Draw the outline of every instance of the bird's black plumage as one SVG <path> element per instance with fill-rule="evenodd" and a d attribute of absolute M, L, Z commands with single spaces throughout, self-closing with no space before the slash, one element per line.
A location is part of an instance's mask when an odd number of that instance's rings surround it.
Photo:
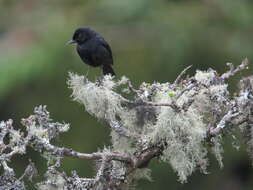
<path fill-rule="evenodd" d="M 105 75 L 110 73 L 113 77 L 115 74 L 112 68 L 113 62 L 113 58 L 111 49 L 109 45 L 100 34 L 99 34 L 90 28 L 88 27 L 81 27 L 77 29 L 76 29 L 72 38 L 68 43 L 77 43 L 76 49 L 81 59 L 87 64 L 94 67 L 102 67 L 103 73 Z"/>

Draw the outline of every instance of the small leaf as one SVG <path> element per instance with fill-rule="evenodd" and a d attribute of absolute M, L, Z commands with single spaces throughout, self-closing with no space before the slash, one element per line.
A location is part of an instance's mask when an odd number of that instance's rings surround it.
<path fill-rule="evenodd" d="M 167 96 L 171 97 L 175 97 L 176 95 L 173 93 L 171 92 L 167 94 L 169 95 Z"/>

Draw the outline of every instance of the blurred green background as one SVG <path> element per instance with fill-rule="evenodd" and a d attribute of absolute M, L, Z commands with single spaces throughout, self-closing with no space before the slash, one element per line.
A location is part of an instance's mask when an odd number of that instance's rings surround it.
<path fill-rule="evenodd" d="M 69 70 L 81 74 L 86 74 L 88 66 L 83 64 L 72 46 L 65 46 L 66 42 L 71 39 L 73 31 L 80 26 L 90 26 L 103 35 L 112 47 L 115 62 L 114 69 L 119 77 L 124 75 L 130 78 L 137 87 L 142 81 L 151 82 L 156 81 L 160 82 L 173 81 L 180 72 L 188 65 L 194 65 L 189 73 L 193 74 L 195 69 L 206 69 L 210 67 L 221 73 L 226 70 L 225 62 L 232 62 L 238 64 L 246 57 L 253 61 L 253 2 L 249 0 L 110 0 L 77 0 L 73 1 L 65 0 L 21 0 L 0 0 L 0 120 L 14 119 L 16 127 L 20 126 L 18 121 L 32 113 L 34 106 L 42 104 L 47 105 L 52 117 L 56 121 L 64 121 L 72 124 L 69 133 L 61 135 L 57 143 L 62 146 L 70 147 L 80 152 L 92 152 L 110 144 L 108 128 L 86 113 L 83 106 L 71 100 L 71 92 L 67 87 L 66 83 Z M 137 185 L 137 190 L 166 189 L 188 189 L 201 190 L 224 189 L 237 190 L 252 189 L 253 185 L 252 166 L 243 144 L 238 152 L 231 145 L 231 139 L 225 138 L 224 169 L 220 170 L 217 163 L 211 154 L 210 159 L 209 175 L 204 175 L 196 172 L 188 180 L 188 184 L 179 184 L 176 174 L 172 170 L 170 166 L 159 163 L 155 160 L 151 163 L 153 182 L 142 181 Z M 77 170 L 79 175 L 89 177 L 93 176 L 93 170 L 91 161 L 66 158 L 63 164 L 63 168 L 68 174 L 72 170 Z M 35 152 L 29 149 L 29 153 L 41 172 L 45 169 L 45 161 Z M 13 158 L 19 174 L 28 162 L 27 156 Z M 252 65 L 251 69 L 238 75 L 232 79 L 230 89 L 234 91 L 239 78 L 245 75 L 253 74 Z M 89 78 L 94 81 L 101 73 L 99 69 L 90 68 Z"/>

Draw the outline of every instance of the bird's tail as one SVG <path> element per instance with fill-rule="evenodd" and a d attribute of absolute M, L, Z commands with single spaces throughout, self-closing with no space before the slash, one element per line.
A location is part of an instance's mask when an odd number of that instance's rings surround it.
<path fill-rule="evenodd" d="M 102 70 L 103 68 L 103 73 L 104 75 L 111 74 L 113 76 L 115 76 L 115 74 L 113 70 L 111 65 L 107 64 L 109 65 L 103 65 Z"/>

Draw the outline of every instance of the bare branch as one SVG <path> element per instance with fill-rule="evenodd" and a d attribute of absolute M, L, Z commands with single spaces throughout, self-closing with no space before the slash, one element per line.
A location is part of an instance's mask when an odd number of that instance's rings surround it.
<path fill-rule="evenodd" d="M 61 156 L 68 156 L 76 158 L 94 160 L 99 160 L 105 157 L 110 160 L 114 160 L 129 163 L 127 164 L 132 164 L 132 158 L 127 155 L 120 153 L 105 153 L 101 152 L 91 153 L 90 154 L 86 153 L 77 152 L 71 149 L 65 148 L 56 147 L 56 146 L 49 144 L 43 144 L 45 149 L 48 151 L 49 151 Z"/>
<path fill-rule="evenodd" d="M 191 65 L 187 67 L 178 75 L 178 76 L 174 82 L 175 86 L 177 84 L 179 84 L 179 82 L 183 76 L 187 71 L 188 70 L 193 66 Z"/>
<path fill-rule="evenodd" d="M 217 125 L 215 128 L 210 128 L 210 134 L 213 135 L 218 135 L 216 134 L 220 133 L 221 130 L 225 128 L 226 124 L 232 120 L 230 119 L 232 119 L 239 115 L 239 113 L 238 112 L 234 113 L 233 112 L 231 109 L 221 120 Z"/>
<path fill-rule="evenodd" d="M 150 161 L 154 158 L 160 155 L 162 151 L 162 148 L 160 147 L 153 147 L 149 148 L 145 150 L 135 158 L 134 163 L 134 168 L 142 168 L 147 167 Z"/>
<path fill-rule="evenodd" d="M 223 74 L 222 74 L 221 78 L 223 79 L 227 79 L 239 72 L 248 68 L 249 62 L 247 58 L 245 59 L 244 59 L 240 65 L 235 68 L 234 69 L 234 65 L 231 63 L 227 63 L 228 67 L 229 65 L 230 70 Z"/>

